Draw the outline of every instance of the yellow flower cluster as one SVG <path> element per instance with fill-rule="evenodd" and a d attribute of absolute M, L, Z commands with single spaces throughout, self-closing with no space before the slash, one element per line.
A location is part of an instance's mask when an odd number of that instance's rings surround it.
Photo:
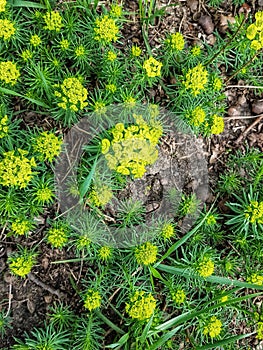
<path fill-rule="evenodd" d="M 174 226 L 172 224 L 168 223 L 167 223 L 165 224 L 164 224 L 161 232 L 161 236 L 166 240 L 167 239 L 169 239 L 173 237 L 175 233 L 174 230 Z"/>
<path fill-rule="evenodd" d="M 112 199 L 113 195 L 113 193 L 110 187 L 106 185 L 101 185 L 103 186 L 95 186 L 93 190 L 91 191 L 89 195 L 89 199 L 91 203 L 92 204 L 96 206 L 103 206 L 107 204 Z"/>
<path fill-rule="evenodd" d="M 94 289 L 89 289 L 86 294 L 85 297 L 84 303 L 84 307 L 88 309 L 90 311 L 94 309 L 99 308 L 101 305 L 101 299 L 102 299 L 98 291 L 92 290 Z"/>
<path fill-rule="evenodd" d="M 91 240 L 86 236 L 80 236 L 76 241 L 75 245 L 78 250 L 82 250 L 89 247 L 91 243 Z"/>
<path fill-rule="evenodd" d="M 137 124 L 130 125 L 126 129 L 123 123 L 117 123 L 111 131 L 113 138 L 111 142 L 107 139 L 103 139 L 101 143 L 101 148 L 102 152 L 105 156 L 109 168 L 118 172 L 124 175 L 132 175 L 136 178 L 141 178 L 146 171 L 146 166 L 154 163 L 158 157 L 158 152 L 156 146 L 163 132 L 162 125 L 153 120 L 148 123 L 144 121 L 143 117 L 134 115 Z"/>
<path fill-rule="evenodd" d="M 99 258 L 104 261 L 108 260 L 111 256 L 112 252 L 112 249 L 110 247 L 106 246 L 103 246 L 99 249 L 98 254 Z"/>
<path fill-rule="evenodd" d="M 27 61 L 33 57 L 33 53 L 29 50 L 27 49 L 23 51 L 22 50 L 21 56 L 24 61 Z"/>
<path fill-rule="evenodd" d="M 111 6 L 110 15 L 112 15 L 114 17 L 120 17 L 122 14 L 122 7 L 116 4 L 114 4 Z"/>
<path fill-rule="evenodd" d="M 15 85 L 20 75 L 20 73 L 16 66 L 16 63 L 12 63 L 11 61 L 6 61 L 8 62 L 0 62 L 0 80 L 1 80 L 8 84 L 9 82 L 11 85 Z"/>
<path fill-rule="evenodd" d="M 115 61 L 117 57 L 117 54 L 114 52 L 110 50 L 110 51 L 107 52 L 107 60 L 111 62 Z"/>
<path fill-rule="evenodd" d="M 47 203 L 51 201 L 54 195 L 52 191 L 49 187 L 44 187 L 39 189 L 38 189 L 35 194 L 35 195 L 37 202 L 42 203 Z"/>
<path fill-rule="evenodd" d="M 94 39 L 104 44 L 105 43 L 109 43 L 117 40 L 119 29 L 114 20 L 107 15 L 102 15 L 104 16 L 99 17 L 95 20 L 95 24 L 94 31 L 96 35 L 95 35 Z"/>
<path fill-rule="evenodd" d="M 24 255 L 15 257 L 11 257 L 9 261 L 9 267 L 12 273 L 21 277 L 25 277 L 31 270 L 33 266 L 35 263 L 35 259 L 33 255 L 31 254 L 28 254 Z"/>
<path fill-rule="evenodd" d="M 216 224 L 217 221 L 215 216 L 213 214 L 209 214 L 206 218 L 205 221 L 208 226 L 212 226 Z"/>
<path fill-rule="evenodd" d="M 14 35 L 16 30 L 13 23 L 7 19 L 0 19 L 0 37 L 4 38 L 4 40 L 6 40 L 10 39 L 12 35 Z"/>
<path fill-rule="evenodd" d="M 125 97 L 123 102 L 124 102 L 125 107 L 129 108 L 133 108 L 136 104 L 136 100 L 135 98 L 131 96 L 126 96 L 128 97 Z"/>
<path fill-rule="evenodd" d="M 257 334 L 256 338 L 260 340 L 263 340 L 263 322 L 258 322 L 257 327 Z"/>
<path fill-rule="evenodd" d="M 101 101 L 96 101 L 93 106 L 94 110 L 95 113 L 96 111 L 96 113 L 101 115 L 105 113 L 106 113 L 107 109 L 105 103 Z"/>
<path fill-rule="evenodd" d="M 5 11 L 6 1 L 7 0 L 0 0 L 0 12 L 4 12 Z"/>
<path fill-rule="evenodd" d="M 135 257 L 138 264 L 145 265 L 149 265 L 155 263 L 157 259 L 158 248 L 154 245 L 149 242 L 147 242 L 135 248 Z"/>
<path fill-rule="evenodd" d="M 4 117 L 0 119 L 0 139 L 4 137 L 8 134 L 9 127 L 8 126 L 8 117 L 6 114 Z"/>
<path fill-rule="evenodd" d="M 88 93 L 87 89 L 83 87 L 83 86 L 79 80 L 80 79 L 74 78 L 66 78 L 61 85 L 55 87 L 60 87 L 61 91 L 62 92 L 56 91 L 55 92 L 55 96 L 61 98 L 62 102 L 58 102 L 58 106 L 65 110 L 69 109 L 75 112 L 76 112 L 83 109 L 87 106 L 88 103 L 86 102 Z"/>
<path fill-rule="evenodd" d="M 247 278 L 247 282 L 250 283 L 255 284 L 261 286 L 263 285 L 263 276 L 256 274 L 258 273 L 253 273 L 252 275 Z"/>
<path fill-rule="evenodd" d="M 251 40 L 251 48 L 255 50 L 261 50 L 259 49 L 263 48 L 263 11 L 260 11 L 256 13 L 255 16 L 256 21 L 249 26 L 246 31 L 246 35 L 249 40 Z"/>
<path fill-rule="evenodd" d="M 224 130 L 224 121 L 223 117 L 216 115 L 214 115 L 211 117 L 212 121 L 211 130 L 211 134 L 219 134 L 223 132 Z"/>
<path fill-rule="evenodd" d="M 175 291 L 171 291 L 171 297 L 174 302 L 179 305 L 184 303 L 186 299 L 186 297 L 185 293 L 183 289 L 178 289 Z"/>
<path fill-rule="evenodd" d="M 142 51 L 141 48 L 135 45 L 133 45 L 131 49 L 132 56 L 136 57 L 140 56 Z"/>
<path fill-rule="evenodd" d="M 212 316 L 207 324 L 204 328 L 203 333 L 204 335 L 208 335 L 212 338 L 218 337 L 222 329 L 222 322 L 214 316 Z"/>
<path fill-rule="evenodd" d="M 199 126 L 205 121 L 206 115 L 205 111 L 199 106 L 197 106 L 191 113 L 189 116 L 187 116 L 189 119 L 190 124 L 197 127 Z"/>
<path fill-rule="evenodd" d="M 202 92 L 200 91 L 205 89 L 205 85 L 207 84 L 208 80 L 208 71 L 204 68 L 202 64 L 198 64 L 197 66 L 193 68 L 188 70 L 186 74 L 185 80 L 183 83 L 186 89 L 190 89 L 192 94 L 195 96 Z"/>
<path fill-rule="evenodd" d="M 128 313 L 130 317 L 139 321 L 143 321 L 149 319 L 152 315 L 153 314 L 156 307 L 156 301 L 152 295 L 151 293 L 146 294 L 145 291 L 136 291 L 132 297 L 130 299 L 129 303 L 126 303 L 125 311 Z"/>
<path fill-rule="evenodd" d="M 199 46 L 195 45 L 197 46 L 192 47 L 191 52 L 191 54 L 195 57 L 199 56 L 201 54 L 201 50 L 200 46 Z"/>
<path fill-rule="evenodd" d="M 214 90 L 216 91 L 220 91 L 222 87 L 223 84 L 221 79 L 219 77 L 215 77 L 212 84 Z"/>
<path fill-rule="evenodd" d="M 59 32 L 63 26 L 62 22 L 62 18 L 60 14 L 59 13 L 55 11 L 50 11 L 52 12 L 48 12 L 43 16 L 44 22 L 45 20 L 46 26 L 43 28 L 52 31 L 54 31 Z"/>
<path fill-rule="evenodd" d="M 68 49 L 70 44 L 68 40 L 66 39 L 64 39 L 60 41 L 60 46 L 62 50 L 67 50 Z"/>
<path fill-rule="evenodd" d="M 112 93 L 115 93 L 117 89 L 116 85 L 114 84 L 107 84 L 106 86 L 106 90 L 107 90 Z"/>
<path fill-rule="evenodd" d="M 171 34 L 166 40 L 167 45 L 173 50 L 182 51 L 184 47 L 185 43 L 183 35 L 181 33 L 177 32 L 178 33 Z"/>
<path fill-rule="evenodd" d="M 156 58 L 151 57 L 150 58 L 145 61 L 144 61 L 143 65 L 143 69 L 145 69 L 146 73 L 147 76 L 151 78 L 161 76 L 161 71 L 162 63 L 155 59 Z"/>
<path fill-rule="evenodd" d="M 198 262 L 198 266 L 197 269 L 196 269 L 200 276 L 205 278 L 210 276 L 213 274 L 214 270 L 214 263 L 209 257 L 205 256 L 202 260 Z"/>
<path fill-rule="evenodd" d="M 246 209 L 245 212 L 245 216 L 249 221 L 249 222 L 253 224 L 257 223 L 258 224 L 263 224 L 263 201 L 257 202 L 259 201 L 250 201 L 250 203 Z"/>
<path fill-rule="evenodd" d="M 67 243 L 68 239 L 67 231 L 63 228 L 58 228 L 52 227 L 54 228 L 50 228 L 47 233 L 47 240 L 53 247 L 57 248 L 61 248 Z"/>
<path fill-rule="evenodd" d="M 29 159 L 25 156 L 28 152 L 22 149 L 18 149 L 18 155 L 16 155 L 14 150 L 3 153 L 4 158 L 0 162 L 0 184 L 4 186 L 17 186 L 20 188 L 25 188 L 28 184 L 34 174 L 32 171 L 32 167 L 35 167 L 36 165 L 34 158 Z"/>
<path fill-rule="evenodd" d="M 55 157 L 59 155 L 61 151 L 61 146 L 63 142 L 64 141 L 52 133 L 51 132 L 43 131 L 45 132 L 41 132 L 35 139 L 35 142 L 33 146 L 34 150 L 39 153 L 39 159 L 42 161 L 46 160 L 50 162 L 52 162 L 53 161 Z"/>
<path fill-rule="evenodd" d="M 11 231 L 16 235 L 23 235 L 27 233 L 31 228 L 32 225 L 30 221 L 23 219 L 17 219 L 12 223 L 11 227 Z"/>
<path fill-rule="evenodd" d="M 81 57 L 85 55 L 85 47 L 82 45 L 78 46 L 75 50 L 75 53 L 76 57 Z"/>
<path fill-rule="evenodd" d="M 35 47 L 39 46 L 40 45 L 42 41 L 40 37 L 39 36 L 35 34 L 36 35 L 32 35 L 30 39 L 30 43 Z"/>

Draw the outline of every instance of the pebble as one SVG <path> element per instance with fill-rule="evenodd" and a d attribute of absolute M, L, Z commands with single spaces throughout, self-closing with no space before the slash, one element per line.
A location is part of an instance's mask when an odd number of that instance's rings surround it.
<path fill-rule="evenodd" d="M 201 26 L 206 34 L 208 35 L 213 33 L 215 27 L 213 21 L 211 17 L 207 15 L 202 15 L 199 20 L 198 22 Z"/>
<path fill-rule="evenodd" d="M 263 100 L 256 100 L 258 101 L 254 101 L 252 105 L 252 112 L 258 115 L 263 113 Z"/>

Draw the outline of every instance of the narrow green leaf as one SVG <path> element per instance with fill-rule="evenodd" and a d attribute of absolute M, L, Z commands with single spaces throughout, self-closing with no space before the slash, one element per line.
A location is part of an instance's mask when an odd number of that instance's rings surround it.
<path fill-rule="evenodd" d="M 150 350 L 152 350 L 161 349 L 163 345 L 179 331 L 182 327 L 183 326 L 179 326 L 168 332 L 158 339 L 158 341 L 151 345 L 149 349 Z"/>
<path fill-rule="evenodd" d="M 179 240 L 172 245 L 162 257 L 154 266 L 155 267 L 156 267 L 164 260 L 168 257 L 176 250 L 188 240 L 192 235 L 196 233 L 203 224 L 208 216 L 212 210 L 213 209 L 213 205 L 212 205 L 209 210 L 200 222 L 191 230 Z"/>
<path fill-rule="evenodd" d="M 115 349 L 116 348 L 122 346 L 128 341 L 129 337 L 129 333 L 127 333 L 125 334 L 121 337 L 117 343 L 115 343 L 105 346 L 105 348 Z"/>
<path fill-rule="evenodd" d="M 81 185 L 79 190 L 80 194 L 80 199 L 82 200 L 89 189 L 94 175 L 97 163 L 98 156 L 97 156 L 94 162 L 90 172 L 89 174 Z"/>
<path fill-rule="evenodd" d="M 116 332 L 121 334 L 125 334 L 125 332 L 116 325 L 105 316 L 98 310 L 95 310 L 96 315 L 111 328 L 116 331 Z"/>
<path fill-rule="evenodd" d="M 139 338 L 142 345 L 145 341 L 148 335 L 148 333 L 151 327 L 154 315 L 152 315 L 150 319 L 147 323 L 140 337 Z"/>
<path fill-rule="evenodd" d="M 19 93 L 12 90 L 6 88 L 0 87 L 0 92 L 2 92 L 6 94 L 15 96 L 20 97 L 24 99 L 28 100 L 33 103 L 42 107 L 49 109 L 51 107 L 49 106 L 43 102 L 20 94 Z"/>
<path fill-rule="evenodd" d="M 18 0 L 14 0 L 10 2 L 13 7 L 28 7 L 35 8 L 46 9 L 46 6 L 42 4 L 33 2 L 31 1 Z"/>
<path fill-rule="evenodd" d="M 244 334 L 227 338 L 220 341 L 216 342 L 212 344 L 203 345 L 199 347 L 196 348 L 196 350 L 201 350 L 214 349 L 217 347 L 222 347 L 220 346 L 231 344 L 241 339 L 247 338 L 256 333 L 254 332 L 252 333 Z"/>
<path fill-rule="evenodd" d="M 237 280 L 230 279 L 225 277 L 217 276 L 211 276 L 204 279 L 204 280 L 211 283 L 217 283 L 223 285 L 227 285 L 239 287 L 244 288 L 251 288 L 261 290 L 263 290 L 263 286 L 258 285 Z M 188 270 L 184 268 L 178 268 L 162 264 L 158 265 L 159 270 L 172 274 L 180 275 L 186 277 L 194 277 L 199 278 L 201 277 L 196 274 L 195 274 L 191 271 Z"/>

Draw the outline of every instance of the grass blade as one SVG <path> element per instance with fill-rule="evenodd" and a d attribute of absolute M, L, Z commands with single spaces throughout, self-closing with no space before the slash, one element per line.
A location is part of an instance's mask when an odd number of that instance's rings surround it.
<path fill-rule="evenodd" d="M 15 7 L 28 7 L 35 8 L 46 9 L 46 6 L 42 4 L 33 2 L 31 1 L 17 0 L 13 0 L 11 3 L 12 6 Z"/>
<path fill-rule="evenodd" d="M 6 94 L 15 96 L 20 97 L 29 101 L 39 106 L 50 109 L 50 106 L 49 106 L 43 102 L 20 94 L 17 92 L 6 88 L 0 87 L 0 92 L 2 92 Z"/>
<path fill-rule="evenodd" d="M 231 344 L 236 341 L 239 340 L 250 337 L 252 335 L 256 333 L 254 332 L 252 333 L 244 334 L 227 338 L 220 341 L 218 341 L 215 343 L 204 345 L 201 346 L 196 348 L 196 350 L 201 350 L 214 349 L 217 347 L 222 347 L 220 346 Z"/>
<path fill-rule="evenodd" d="M 80 200 L 84 200 L 83 199 L 85 195 L 89 189 L 94 175 L 97 163 L 98 156 L 97 156 L 94 162 L 90 172 L 89 171 L 89 175 L 86 178 L 81 185 L 79 190 L 80 194 Z"/>

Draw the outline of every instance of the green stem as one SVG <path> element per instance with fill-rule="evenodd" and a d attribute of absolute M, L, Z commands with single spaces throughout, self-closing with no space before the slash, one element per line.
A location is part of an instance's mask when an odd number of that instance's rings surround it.
<path fill-rule="evenodd" d="M 235 72 L 226 80 L 225 84 L 226 84 L 231 80 L 240 72 L 249 65 L 253 62 L 257 55 L 258 55 L 259 51 L 255 53 L 251 59 L 240 68 Z"/>
<path fill-rule="evenodd" d="M 112 322 L 105 316 L 99 311 L 97 310 L 95 310 L 96 315 L 110 327 L 116 331 L 116 332 L 121 334 L 125 334 L 126 333 Z"/>
<path fill-rule="evenodd" d="M 212 61 L 222 53 L 233 40 L 237 35 L 245 22 L 247 18 L 247 16 L 244 16 L 244 17 L 236 31 L 227 41 L 225 45 L 216 53 L 212 57 L 209 61 L 204 64 L 204 66 L 205 66 L 209 65 Z"/>

